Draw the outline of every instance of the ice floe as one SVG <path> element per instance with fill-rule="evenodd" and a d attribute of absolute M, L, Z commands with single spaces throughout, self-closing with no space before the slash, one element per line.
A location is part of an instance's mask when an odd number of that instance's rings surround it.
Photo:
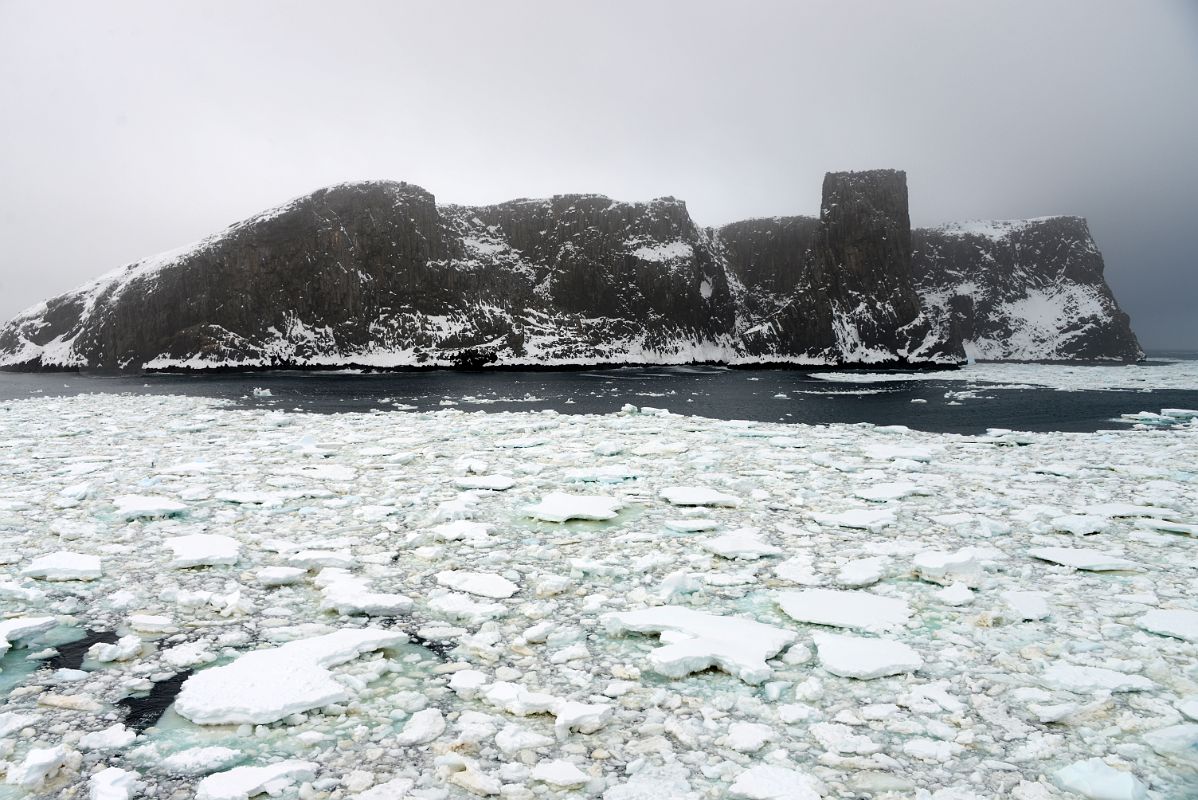
<path fill-rule="evenodd" d="M 365 629 L 346 629 L 318 637 L 296 641 L 273 648 L 246 653 L 231 663 L 197 672 L 183 684 L 175 704 L 176 711 L 185 718 L 200 724 L 261 723 L 275 722 L 295 713 L 336 703 L 350 697 L 347 688 L 335 679 L 329 668 L 353 659 L 366 652 L 405 643 L 409 638 L 402 633 Z"/>
<path fill-rule="evenodd" d="M 906 601 L 900 598 L 885 597 L 863 591 L 847 591 L 827 589 L 810 589 L 797 592 L 782 592 L 776 597 L 783 611 L 795 621 L 838 627 L 872 630 L 900 626 L 908 620 L 911 612 Z"/>
<path fill-rule="evenodd" d="M 704 613 L 680 606 L 661 606 L 654 608 L 608 614 L 603 619 L 609 633 L 629 632 L 662 634 L 664 644 L 650 654 L 649 661 L 654 671 L 669 677 L 679 677 L 715 666 L 749 683 L 760 683 L 768 679 L 772 669 L 764 662 L 796 639 L 796 633 L 741 617 L 728 617 Z"/>
<path fill-rule="evenodd" d="M 820 665 L 830 673 L 842 677 L 865 680 L 917 671 L 923 666 L 923 659 L 915 650 L 905 643 L 892 639 L 863 637 L 837 634 L 817 633 L 814 637 Z"/>

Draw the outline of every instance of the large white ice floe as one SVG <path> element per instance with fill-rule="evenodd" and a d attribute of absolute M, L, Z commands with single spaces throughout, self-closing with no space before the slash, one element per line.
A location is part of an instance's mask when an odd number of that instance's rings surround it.
<path fill-rule="evenodd" d="M 649 660 L 653 670 L 665 676 L 674 678 L 716 667 L 735 676 L 748 683 L 760 683 L 768 679 L 772 671 L 765 662 L 797 638 L 796 633 L 742 617 L 714 615 L 679 606 L 662 606 L 632 611 L 606 614 L 602 619 L 609 633 L 632 632 L 661 634 L 664 644 L 650 653 Z"/>
<path fill-rule="evenodd" d="M 51 581 L 91 581 L 100 578 L 103 573 L 101 557 L 65 551 L 60 551 L 34 558 L 20 573 L 25 576 Z"/>
<path fill-rule="evenodd" d="M 543 521 L 560 523 L 575 519 L 600 521 L 614 518 L 624 504 L 619 499 L 605 496 L 587 495 L 577 495 L 555 492 L 546 495 L 536 504 L 527 509 L 527 516 Z"/>
<path fill-rule="evenodd" d="M 917 671 L 923 666 L 923 659 L 915 650 L 905 643 L 892 639 L 863 637 L 839 634 L 817 633 L 814 638 L 821 666 L 830 673 L 842 677 L 866 680 Z"/>
<path fill-rule="evenodd" d="M 795 592 L 782 592 L 777 595 L 777 601 L 785 613 L 796 621 L 836 627 L 878 630 L 901 626 L 910 618 L 910 610 L 906 601 L 900 598 L 885 597 L 865 591 L 850 591 L 827 589 L 808 589 Z"/>
<path fill-rule="evenodd" d="M 129 520 L 176 516 L 185 513 L 188 509 L 187 504 L 169 498 L 153 495 L 122 495 L 112 499 L 116 515 L 123 519 Z"/>
<path fill-rule="evenodd" d="M 1028 553 L 1035 558 L 1080 570 L 1093 571 L 1132 571 L 1140 569 L 1140 565 L 1132 561 L 1096 550 L 1087 548 L 1045 547 L 1031 548 Z"/>
<path fill-rule="evenodd" d="M 232 537 L 219 534 L 191 534 L 167 539 L 164 543 L 174 554 L 169 566 L 176 568 L 236 564 L 240 553 L 240 543 Z"/>
<path fill-rule="evenodd" d="M 1112 767 L 1099 758 L 1092 758 L 1075 762 L 1059 769 L 1053 773 L 1053 781 L 1062 789 L 1092 800 L 1144 800 L 1148 797 L 1147 786 L 1130 772 Z"/>
<path fill-rule="evenodd" d="M 1138 619 L 1137 624 L 1145 630 L 1161 635 L 1173 637 L 1191 642 L 1198 642 L 1198 611 L 1183 609 L 1154 609 Z"/>
<path fill-rule="evenodd" d="M 175 710 L 182 716 L 198 724 L 273 723 L 293 714 L 347 700 L 351 695 L 346 685 L 336 680 L 328 668 L 350 661 L 364 653 L 405 643 L 409 640 L 405 634 L 368 628 L 349 629 L 244 654 L 231 663 L 197 672 L 184 682 L 175 703 Z"/>

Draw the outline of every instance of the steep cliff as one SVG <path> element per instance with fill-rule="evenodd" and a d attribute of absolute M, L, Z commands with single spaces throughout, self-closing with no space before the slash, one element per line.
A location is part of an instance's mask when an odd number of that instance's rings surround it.
<path fill-rule="evenodd" d="M 742 348 L 751 353 L 769 353 L 794 341 L 806 342 L 807 352 L 829 363 L 852 364 L 951 361 L 965 357 L 958 344 L 947 339 L 947 331 L 931 324 L 924 315 L 912 281 L 911 233 L 905 172 L 891 170 L 828 173 L 824 179 L 820 218 L 788 217 L 745 221 L 725 226 L 717 232 L 730 268 L 746 289 L 745 309 L 755 322 L 741 331 Z"/>
<path fill-rule="evenodd" d="M 358 366 L 384 368 L 418 366 L 555 365 L 630 363 L 944 364 L 959 361 L 964 324 L 930 287 L 957 252 L 917 232 L 917 273 L 913 268 L 905 173 L 882 170 L 826 176 L 820 218 L 796 217 L 744 221 L 715 230 L 696 227 L 682 202 L 670 197 L 629 204 L 596 195 L 566 195 L 480 207 L 439 205 L 425 189 L 399 182 L 368 182 L 331 186 L 244 221 L 193 245 L 138 262 L 26 311 L 0 329 L 0 367 L 11 369 L 85 369 L 110 370 Z M 917 288 L 936 302 L 922 307 Z"/>
<path fill-rule="evenodd" d="M 930 315 L 948 325 L 953 338 L 962 342 L 969 356 L 982 360 L 1136 360 L 1144 356 L 1126 314 L 1121 311 L 1103 276 L 1104 262 L 1083 218 L 1063 216 L 1037 219 L 959 223 L 914 231 L 914 282 Z"/>

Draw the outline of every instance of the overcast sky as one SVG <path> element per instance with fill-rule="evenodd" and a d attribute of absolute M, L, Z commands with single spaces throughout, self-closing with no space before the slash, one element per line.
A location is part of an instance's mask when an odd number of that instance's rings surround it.
<path fill-rule="evenodd" d="M 63 2 L 0 0 L 0 319 L 129 261 L 192 241 L 246 216 L 332 182 L 372 178 L 404 179 L 428 188 L 441 202 L 482 203 L 567 192 L 599 192 L 630 201 L 671 194 L 685 200 L 697 223 L 714 225 L 752 216 L 816 213 L 824 171 L 892 167 L 908 170 L 913 223 L 1068 214 L 1085 216 L 1106 258 L 1108 278 L 1146 347 L 1198 347 L 1198 1 L 984 2 L 701 2 L 697 0 L 405 2 Z"/>

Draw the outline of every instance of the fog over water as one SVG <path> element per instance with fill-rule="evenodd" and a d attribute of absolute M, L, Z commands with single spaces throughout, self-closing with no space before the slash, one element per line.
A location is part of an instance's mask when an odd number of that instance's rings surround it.
<path fill-rule="evenodd" d="M 824 171 L 892 167 L 908 170 L 913 223 L 1066 214 L 1084 215 L 1106 257 L 1108 277 L 1145 347 L 1198 347 L 1198 287 L 1193 228 L 1198 216 L 1198 5 L 1184 0 L 963 3 L 625 2 L 289 3 L 0 2 L 0 248 L 0 319 L 129 261 L 198 239 L 229 223 L 318 187 L 345 180 L 391 178 L 419 183 L 444 202 L 481 203 L 566 192 L 599 192 L 630 201 L 668 195 L 684 198 L 697 222 L 711 226 L 747 217 L 817 212 Z"/>

